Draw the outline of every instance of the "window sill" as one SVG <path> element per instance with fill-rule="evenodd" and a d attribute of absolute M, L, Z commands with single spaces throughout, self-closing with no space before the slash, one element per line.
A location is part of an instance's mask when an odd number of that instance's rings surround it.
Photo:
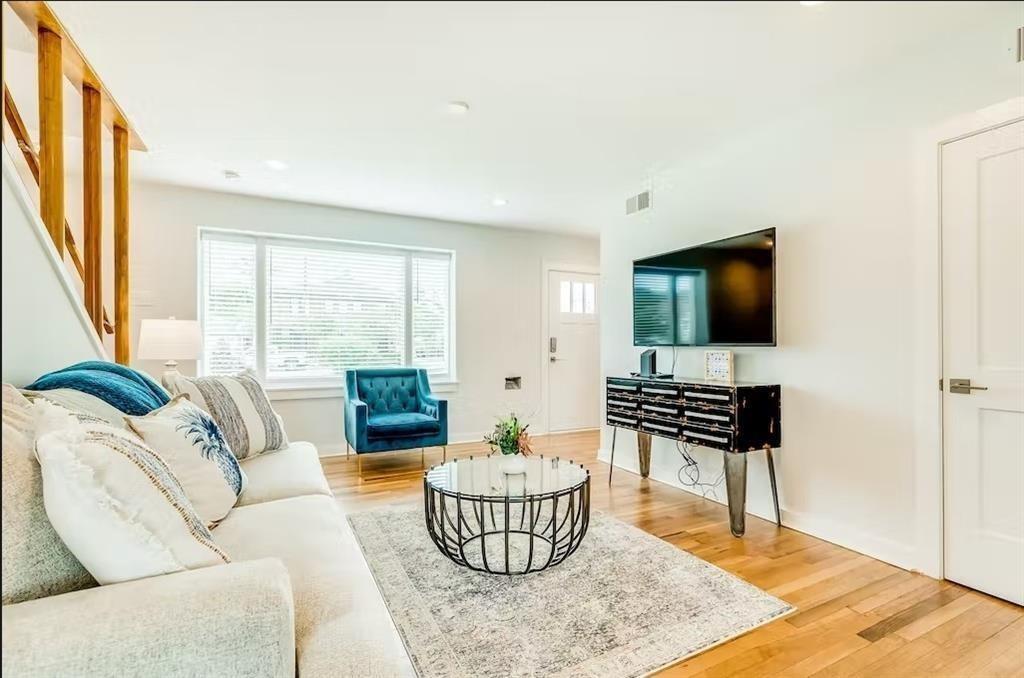
<path fill-rule="evenodd" d="M 271 401 L 300 400 L 333 398 L 342 399 L 347 395 L 344 386 L 326 385 L 277 384 L 264 386 Z M 436 394 L 457 392 L 459 381 L 440 381 L 431 383 L 431 391 Z"/>

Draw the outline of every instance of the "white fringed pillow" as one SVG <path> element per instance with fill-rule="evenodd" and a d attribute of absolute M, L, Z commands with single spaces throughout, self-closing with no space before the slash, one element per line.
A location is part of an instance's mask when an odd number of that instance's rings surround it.
<path fill-rule="evenodd" d="M 214 542 L 208 529 L 196 512 L 180 484 L 163 459 L 134 434 L 99 421 L 81 421 L 62 407 L 41 401 L 35 448 L 42 472 L 44 504 L 48 518 L 68 548 L 100 584 L 109 584 L 229 562 L 228 557 Z"/>
<path fill-rule="evenodd" d="M 235 504 L 246 485 L 245 475 L 217 425 L 208 414 L 189 401 L 187 394 L 180 394 L 166 405 L 143 416 L 125 418 L 126 424 L 160 455 L 180 482 L 184 491 L 203 520 L 209 525 L 223 519 Z"/>

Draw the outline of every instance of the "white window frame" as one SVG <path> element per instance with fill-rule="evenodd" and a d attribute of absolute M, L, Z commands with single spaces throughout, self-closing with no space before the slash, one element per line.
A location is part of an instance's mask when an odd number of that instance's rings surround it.
<path fill-rule="evenodd" d="M 448 367 L 446 373 L 430 373 L 430 383 L 434 390 L 451 390 L 457 384 L 456 365 L 456 252 L 452 250 L 425 248 L 308 236 L 290 235 L 199 226 L 197 242 L 197 306 L 200 325 L 205 327 L 204 316 L 205 305 L 203 297 L 205 286 L 203 259 L 203 241 L 208 238 L 253 243 L 256 249 L 256 373 L 269 391 L 291 392 L 293 397 L 316 397 L 318 391 L 324 398 L 344 391 L 344 378 L 324 379 L 268 380 L 266 367 L 267 349 L 266 248 L 269 244 L 351 252 L 403 254 L 405 258 L 406 287 L 405 302 L 405 348 L 404 365 L 411 365 L 413 345 L 412 338 L 412 262 L 414 258 L 436 258 L 449 260 Z M 204 360 L 198 360 L 198 374 L 206 375 Z"/>

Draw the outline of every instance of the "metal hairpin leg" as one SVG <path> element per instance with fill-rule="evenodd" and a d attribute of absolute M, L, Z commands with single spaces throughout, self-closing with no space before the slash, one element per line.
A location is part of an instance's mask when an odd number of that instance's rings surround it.
<path fill-rule="evenodd" d="M 348 461 L 351 455 L 351 447 L 347 440 L 346 441 L 346 461 Z"/>
<path fill-rule="evenodd" d="M 776 475 L 773 457 L 772 449 L 768 447 L 765 448 L 766 454 L 771 488 L 777 526 L 781 527 L 781 517 L 777 489 Z"/>
<path fill-rule="evenodd" d="M 442 448 L 443 452 L 442 463 L 445 463 L 446 461 L 446 446 L 443 446 Z"/>
<path fill-rule="evenodd" d="M 422 446 L 421 449 L 421 469 L 425 468 L 425 450 Z"/>
<path fill-rule="evenodd" d="M 614 458 L 617 427 L 613 427 L 613 436 L 611 449 L 611 453 L 609 465 L 609 477 L 608 482 L 611 486 L 612 478 L 612 474 L 614 467 Z"/>

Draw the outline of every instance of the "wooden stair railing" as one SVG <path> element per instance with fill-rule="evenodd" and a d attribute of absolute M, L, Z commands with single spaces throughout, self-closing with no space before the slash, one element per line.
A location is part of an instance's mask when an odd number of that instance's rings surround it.
<path fill-rule="evenodd" d="M 115 361 L 127 365 L 130 359 L 129 234 L 129 150 L 147 150 L 126 116 L 47 3 L 40 0 L 3 0 L 37 39 L 40 151 L 35 150 L 12 96 L 4 83 L 4 117 L 39 188 L 40 215 L 59 255 L 63 257 L 65 249 L 83 282 L 83 300 L 95 332 L 113 334 Z M 65 78 L 81 93 L 83 102 L 83 217 L 84 249 L 80 251 L 65 217 L 63 89 Z M 113 210 L 114 318 L 112 324 L 102 301 L 102 130 L 105 125 L 113 135 Z"/>
<path fill-rule="evenodd" d="M 38 157 L 29 139 L 27 130 L 9 91 L 5 86 L 4 91 L 4 114 L 29 169 L 38 186 L 40 172 Z M 79 275 L 84 281 L 86 277 L 85 267 L 79 252 L 70 226 L 65 218 L 64 227 L 64 242 L 70 258 Z M 114 334 L 114 328 L 109 319 L 106 309 L 102 307 L 102 319 L 104 331 L 108 334 Z"/>

